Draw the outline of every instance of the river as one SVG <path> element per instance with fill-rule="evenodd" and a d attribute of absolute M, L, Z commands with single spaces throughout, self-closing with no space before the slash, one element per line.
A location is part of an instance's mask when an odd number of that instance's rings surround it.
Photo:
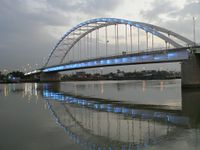
<path fill-rule="evenodd" d="M 0 150 L 9 150 L 13 149 L 18 150 L 71 150 L 100 149 L 111 150 L 115 149 L 134 150 L 153 150 L 157 149 L 162 150 L 175 150 L 179 149 L 186 150 L 200 150 L 200 89 L 181 89 L 181 80 L 164 80 L 132 81 L 95 81 L 51 83 L 34 83 L 12 84 L 0 84 Z"/>

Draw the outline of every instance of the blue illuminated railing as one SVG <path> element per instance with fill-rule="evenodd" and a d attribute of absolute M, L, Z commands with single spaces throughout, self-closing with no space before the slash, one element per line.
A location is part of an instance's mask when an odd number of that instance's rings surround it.
<path fill-rule="evenodd" d="M 73 63 L 56 66 L 45 68 L 41 71 L 46 72 L 50 72 L 63 71 L 68 70 L 85 68 L 96 67 L 119 65 L 135 64 L 142 63 L 148 63 L 165 62 L 178 61 L 186 59 L 188 59 L 189 53 L 185 48 L 184 50 L 174 51 L 175 52 L 170 51 L 166 51 L 165 53 L 148 53 L 140 55 L 135 55 L 137 54 L 131 55 L 123 55 L 119 57 L 113 58 L 104 58 L 95 60 L 91 60 L 79 62 L 75 62 Z"/>
<path fill-rule="evenodd" d="M 138 109 L 128 108 L 122 106 L 118 106 L 114 104 L 105 103 L 101 103 L 96 101 L 89 101 L 84 99 L 72 97 L 73 96 L 66 96 L 60 93 L 49 92 L 48 90 L 44 90 L 43 92 L 43 96 L 46 98 L 47 98 L 59 101 L 63 101 L 67 103 L 74 104 L 86 107 L 100 111 L 104 111 L 108 112 L 117 113 L 128 115 L 134 117 L 138 117 L 144 119 L 150 119 L 167 122 L 172 124 L 184 126 L 188 126 L 189 124 L 189 118 L 184 116 L 179 116 L 175 114 L 171 113 L 157 112 L 158 111 L 142 110 Z"/>

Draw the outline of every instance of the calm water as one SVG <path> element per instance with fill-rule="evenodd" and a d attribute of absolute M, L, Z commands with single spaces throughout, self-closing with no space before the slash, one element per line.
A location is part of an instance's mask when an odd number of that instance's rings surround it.
<path fill-rule="evenodd" d="M 104 81 L 82 82 L 71 82 L 47 84 L 25 83 L 27 84 L 12 84 L 0 85 L 0 150 L 59 150 L 105 149 L 111 150 L 114 149 L 125 149 L 168 150 L 168 149 L 175 150 L 179 149 L 186 150 L 200 150 L 200 90 L 181 90 L 180 80 L 169 80 L 167 81 Z"/>

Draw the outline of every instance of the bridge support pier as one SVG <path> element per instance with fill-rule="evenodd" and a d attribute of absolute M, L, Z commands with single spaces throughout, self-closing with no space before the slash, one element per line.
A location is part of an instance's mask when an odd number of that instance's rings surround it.
<path fill-rule="evenodd" d="M 189 87 L 200 87 L 200 55 L 198 54 L 191 54 L 191 55 L 189 59 L 182 62 L 181 67 L 182 84 L 183 89 L 185 86 L 186 88 Z"/>
<path fill-rule="evenodd" d="M 55 72 L 51 72 L 49 73 L 41 73 L 40 76 L 40 81 L 43 82 L 56 82 L 60 81 L 60 77 L 61 78 L 59 73 Z"/>

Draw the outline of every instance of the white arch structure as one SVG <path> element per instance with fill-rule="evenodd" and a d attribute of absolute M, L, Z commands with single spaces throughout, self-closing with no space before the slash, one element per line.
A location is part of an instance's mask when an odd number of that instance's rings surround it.
<path fill-rule="evenodd" d="M 170 37 L 177 39 L 186 45 L 194 45 L 194 42 L 176 33 L 161 27 L 150 24 L 122 19 L 112 18 L 99 18 L 95 19 L 92 19 L 81 23 L 74 27 L 65 34 L 58 42 L 55 46 L 50 54 L 44 67 L 46 67 L 48 64 L 50 60 L 56 51 L 59 50 L 59 46 L 62 45 L 66 46 L 64 49 L 64 54 L 60 61 L 60 65 L 64 60 L 66 56 L 75 44 L 85 36 L 93 31 L 98 29 L 104 27 L 112 25 L 121 24 L 129 25 L 139 29 L 143 30 L 148 33 L 150 33 L 158 37 L 168 43 L 177 48 L 184 47 L 184 46 L 171 39 Z M 165 35 L 167 34 L 168 36 Z"/>

